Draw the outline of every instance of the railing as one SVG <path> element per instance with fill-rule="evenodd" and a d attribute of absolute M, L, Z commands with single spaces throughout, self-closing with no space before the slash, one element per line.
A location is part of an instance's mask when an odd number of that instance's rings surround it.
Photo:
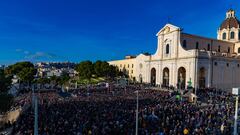
<path fill-rule="evenodd" d="M 232 53 L 220 52 L 212 51 L 198 50 L 196 52 L 197 56 L 202 57 L 209 57 L 207 58 L 214 57 L 219 57 L 234 58 L 238 58 L 237 55 L 238 54 Z"/>

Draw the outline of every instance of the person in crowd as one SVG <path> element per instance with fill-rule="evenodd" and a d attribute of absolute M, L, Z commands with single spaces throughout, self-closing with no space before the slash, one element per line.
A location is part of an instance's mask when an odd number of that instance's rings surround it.
<path fill-rule="evenodd" d="M 226 135 L 232 132 L 231 124 L 234 108 L 230 101 L 231 99 L 229 94 L 215 90 L 199 90 L 198 97 L 203 97 L 206 102 L 212 99 L 212 103 L 205 106 L 202 106 L 185 101 L 181 102 L 175 101 L 172 94 L 168 91 L 145 89 L 139 86 L 129 86 L 125 88 L 119 87 L 113 88 L 114 93 L 105 88 L 96 88 L 92 87 L 87 90 L 83 88 L 81 89 L 70 90 L 71 96 L 67 97 L 63 97 L 57 92 L 49 92 L 37 94 L 38 100 L 38 127 L 39 135 L 131 135 L 135 134 L 136 106 L 136 93 L 133 92 L 139 89 L 138 131 L 139 135 L 183 135 L 225 134 Z M 13 128 L 13 135 L 32 135 L 34 131 L 34 114 L 33 110 L 30 106 L 22 115 Z M 31 106 L 31 92 L 27 98 L 25 97 L 26 102 Z"/>

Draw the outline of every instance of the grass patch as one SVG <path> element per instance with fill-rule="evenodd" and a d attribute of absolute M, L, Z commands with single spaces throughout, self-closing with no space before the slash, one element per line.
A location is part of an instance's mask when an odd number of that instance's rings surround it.
<path fill-rule="evenodd" d="M 104 82 L 106 79 L 102 77 L 94 77 L 89 80 L 87 79 L 81 79 L 77 80 L 78 84 L 84 84 L 82 85 L 91 84 L 96 84 L 102 82 Z"/>

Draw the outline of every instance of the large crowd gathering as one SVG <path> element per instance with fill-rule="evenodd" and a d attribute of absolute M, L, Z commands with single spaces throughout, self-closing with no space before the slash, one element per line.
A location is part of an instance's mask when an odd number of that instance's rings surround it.
<path fill-rule="evenodd" d="M 138 134 L 141 135 L 219 135 L 230 135 L 233 130 L 233 123 L 234 107 L 232 96 L 225 92 L 221 92 L 215 89 L 203 89 L 198 91 L 199 98 L 204 98 L 205 104 L 200 104 L 190 103 L 186 100 L 172 100 L 175 95 L 174 92 L 148 89 L 138 86 L 129 86 L 125 88 L 114 88 L 111 90 L 104 88 L 88 88 L 76 89 L 69 91 L 69 96 L 64 97 L 56 91 L 37 93 L 35 94 L 38 98 L 38 131 L 39 135 L 131 135 L 135 134 L 136 108 L 136 90 L 138 90 L 139 98 L 138 123 Z M 29 107 L 22 114 L 18 121 L 13 126 L 12 134 L 17 135 L 33 135 L 34 131 L 34 110 L 31 103 L 32 93 L 24 94 L 22 100 L 20 97 L 21 104 L 29 104 Z"/>

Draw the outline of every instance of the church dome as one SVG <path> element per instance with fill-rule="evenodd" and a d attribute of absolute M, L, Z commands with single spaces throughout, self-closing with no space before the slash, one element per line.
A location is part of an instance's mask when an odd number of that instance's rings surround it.
<path fill-rule="evenodd" d="M 223 22 L 220 27 L 220 31 L 221 30 L 225 28 L 226 29 L 230 28 L 230 29 L 234 27 L 235 28 L 239 28 L 240 24 L 240 22 L 237 18 L 233 17 L 228 17 L 230 18 L 226 18 Z"/>
<path fill-rule="evenodd" d="M 217 34 L 218 34 L 217 37 L 218 40 L 222 40 L 232 42 L 239 42 L 240 40 L 240 22 L 236 16 L 236 14 L 234 10 L 231 9 L 226 12 L 226 17 L 224 21 L 223 21 L 218 29 Z"/>

